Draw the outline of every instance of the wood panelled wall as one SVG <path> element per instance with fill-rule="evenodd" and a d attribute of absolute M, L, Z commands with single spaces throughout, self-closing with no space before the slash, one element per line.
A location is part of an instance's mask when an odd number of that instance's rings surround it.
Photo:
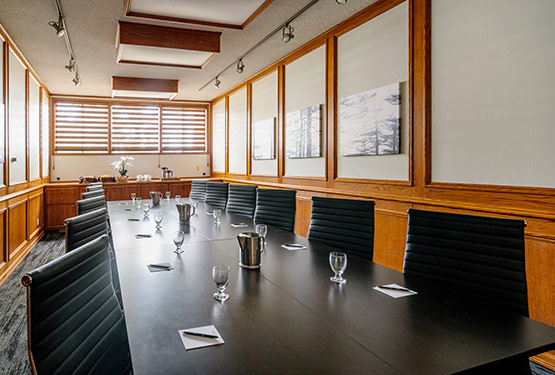
<path fill-rule="evenodd" d="M 337 37 L 400 4 L 404 0 L 380 0 L 252 77 L 228 92 L 214 99 L 212 104 L 224 99 L 226 106 L 226 135 L 229 115 L 228 110 L 229 94 L 247 86 L 247 127 L 249 136 L 247 142 L 247 175 L 212 172 L 212 177 L 219 177 L 232 183 L 255 184 L 265 187 L 297 189 L 297 202 L 296 233 L 306 236 L 309 225 L 312 195 L 321 196 L 361 199 L 371 199 L 376 201 L 374 261 L 402 272 L 407 225 L 407 209 L 413 208 L 509 218 L 526 219 L 526 264 L 531 318 L 555 326 L 555 229 L 555 189 L 431 182 L 431 54 L 431 0 L 409 0 L 409 128 L 409 181 L 369 180 L 337 178 Z M 325 178 L 301 177 L 287 177 L 284 169 L 285 163 L 284 141 L 285 65 L 322 45 L 326 45 L 326 115 L 327 137 L 324 142 L 326 150 L 326 174 Z M 251 143 L 252 83 L 277 69 L 278 75 L 278 140 L 277 144 L 278 168 L 277 176 L 251 176 Z"/>
<path fill-rule="evenodd" d="M 0 35 L 5 41 L 0 41 L 0 46 L 4 52 L 4 59 L 0 63 L 1 73 L 3 77 L 3 104 L 3 116 L 0 120 L 0 131 L 4 131 L 4 143 L 1 157 L 5 162 L 1 164 L 0 171 L 3 175 L 5 184 L 0 186 L 0 283 L 1 285 L 10 274 L 44 234 L 44 187 L 49 180 L 49 175 L 43 175 L 42 144 L 42 138 L 40 139 L 39 162 L 40 177 L 32 180 L 29 177 L 30 160 L 29 129 L 30 116 L 29 112 L 29 85 L 32 76 L 40 86 L 40 92 L 45 94 L 49 101 L 50 94 L 47 89 L 3 27 L 0 24 Z M 18 57 L 25 67 L 26 95 L 25 105 L 26 163 L 26 181 L 22 183 L 11 184 L 9 178 L 9 133 L 8 129 L 9 103 L 9 66 L 8 59 L 10 50 Z M 42 123 L 43 95 L 39 95 L 39 126 L 41 138 L 43 125 L 49 127 L 48 123 Z"/>

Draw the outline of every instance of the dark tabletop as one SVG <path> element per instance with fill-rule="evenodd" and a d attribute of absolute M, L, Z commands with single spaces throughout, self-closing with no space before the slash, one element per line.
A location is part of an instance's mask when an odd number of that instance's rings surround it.
<path fill-rule="evenodd" d="M 108 202 L 135 374 L 212 373 L 223 372 L 233 374 L 413 373 L 429 374 L 458 372 L 511 357 L 526 356 L 555 346 L 555 328 L 509 312 L 499 310 L 485 303 L 402 274 L 350 254 L 345 274 L 346 284 L 338 285 L 328 280 L 333 275 L 327 259 L 332 248 L 270 226 L 260 271 L 239 268 L 237 234 L 255 229 L 250 219 L 222 211 L 221 224 L 215 225 L 212 217 L 204 213 L 212 207 L 202 204 L 189 225 L 178 224 L 175 202 L 163 200 L 160 206 L 151 209 L 150 218 L 143 220 L 142 212 L 122 210 L 124 202 Z M 177 330 L 214 324 L 225 341 L 224 345 L 185 351 Z M 211 297 L 216 290 L 211 275 L 211 267 L 218 264 L 231 266 L 231 277 L 227 291 L 232 298 L 222 304 Z M 418 291 L 417 295 L 395 299 L 372 289 L 375 285 L 396 283 Z M 173 253 L 173 231 L 186 230 L 184 253 L 179 256 Z M 146 264 L 168 262 L 176 268 L 171 271 L 150 273 Z M 153 212 L 164 211 L 162 230 L 154 231 Z M 288 251 L 280 246 L 291 241 L 308 246 L 306 250 Z M 135 233 L 152 233 L 152 238 L 136 240 Z M 248 223 L 247 228 L 233 228 L 230 223 Z M 142 218 L 138 223 L 127 218 Z"/>

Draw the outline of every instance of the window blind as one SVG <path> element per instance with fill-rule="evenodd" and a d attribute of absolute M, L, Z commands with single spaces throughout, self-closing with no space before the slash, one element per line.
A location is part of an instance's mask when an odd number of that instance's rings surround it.
<path fill-rule="evenodd" d="M 153 105 L 141 105 L 113 104 L 111 111 L 111 149 L 113 153 L 159 152 L 159 137 L 160 107 Z"/>
<path fill-rule="evenodd" d="M 161 108 L 161 142 L 162 152 L 175 153 L 202 152 L 207 152 L 206 136 L 207 110 L 208 109 L 201 107 L 168 106 L 164 104 Z"/>
<path fill-rule="evenodd" d="M 55 152 L 60 154 L 79 153 L 108 153 L 108 117 L 109 108 L 107 103 L 60 102 L 55 102 L 54 109 L 54 142 Z"/>

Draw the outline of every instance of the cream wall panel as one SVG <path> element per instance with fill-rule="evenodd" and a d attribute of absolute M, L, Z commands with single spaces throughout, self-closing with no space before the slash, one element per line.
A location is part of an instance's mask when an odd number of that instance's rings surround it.
<path fill-rule="evenodd" d="M 247 112 L 247 91 L 245 87 L 235 93 L 229 96 L 229 143 L 228 147 L 229 151 L 229 173 L 246 174 L 247 141 Z"/>
<path fill-rule="evenodd" d="M 39 84 L 30 75 L 29 84 L 28 118 L 28 122 L 29 130 L 28 134 L 29 140 L 29 180 L 40 179 L 40 98 L 41 92 Z"/>
<path fill-rule="evenodd" d="M 225 123 L 225 100 L 222 100 L 212 106 L 212 170 L 215 172 L 225 173 Z"/>
<path fill-rule="evenodd" d="M 285 106 L 286 114 L 308 106 L 325 104 L 325 85 L 326 81 L 325 66 L 325 46 L 322 46 L 294 61 L 286 66 L 285 79 Z M 325 107 L 324 105 L 322 118 L 321 157 L 317 158 L 293 159 L 285 158 L 285 176 L 302 176 L 325 177 L 325 160 L 324 156 L 326 152 L 325 143 L 326 136 L 325 131 L 326 127 L 325 122 Z"/>
<path fill-rule="evenodd" d="M 278 113 L 278 91 L 277 71 L 276 71 L 257 81 L 252 84 L 252 118 L 253 128 L 255 122 L 273 117 L 277 119 Z M 276 158 L 272 160 L 254 160 L 251 155 L 252 162 L 251 166 L 253 175 L 266 175 L 277 176 L 277 148 L 275 148 L 275 152 Z M 277 130 L 276 132 L 276 141 L 277 139 Z M 277 143 L 273 147 L 277 147 Z"/>
<path fill-rule="evenodd" d="M 432 0 L 432 180 L 438 182 L 489 184 L 548 187 L 555 187 L 555 107 L 553 103 L 553 88 L 555 84 L 555 24 L 552 19 L 555 14 L 555 0 L 465 0 Z"/>
<path fill-rule="evenodd" d="M 400 180 L 408 181 L 409 169 L 409 116 L 408 63 L 408 6 L 405 2 L 349 32 L 338 38 L 338 98 L 340 98 L 380 87 L 397 82 L 401 82 L 402 107 L 401 111 L 401 153 L 394 155 L 356 156 L 342 157 L 338 149 L 337 164 L 338 177 L 351 178 Z M 341 140 L 341 135 L 338 131 L 337 145 Z"/>
<path fill-rule="evenodd" d="M 25 91 L 26 83 L 25 79 L 26 69 L 10 48 L 9 57 L 9 117 L 8 121 L 9 133 L 9 181 L 10 185 L 20 183 L 26 181 L 26 152 L 25 115 L 25 104 L 26 98 Z M 12 162 L 12 157 L 15 161 Z"/>
<path fill-rule="evenodd" d="M 44 91 L 41 91 L 42 99 L 42 176 L 45 177 L 49 175 L 49 157 L 50 153 L 49 149 L 50 131 L 50 112 L 48 98 Z"/>

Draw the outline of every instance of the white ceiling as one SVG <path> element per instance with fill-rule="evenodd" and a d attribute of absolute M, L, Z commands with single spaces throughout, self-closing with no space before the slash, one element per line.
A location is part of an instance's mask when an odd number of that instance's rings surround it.
<path fill-rule="evenodd" d="M 211 52 L 184 50 L 169 48 L 162 48 L 146 46 L 128 45 L 120 45 L 121 55 L 120 61 L 121 60 L 154 63 L 180 65 L 202 66 L 214 54 Z"/>
<path fill-rule="evenodd" d="M 179 92 L 175 100 L 211 100 L 347 18 L 370 5 L 377 0 L 348 0 L 345 5 L 338 5 L 335 0 L 321 0 L 292 23 L 295 29 L 295 38 L 289 43 L 282 43 L 279 35 L 275 35 L 244 60 L 246 70 L 240 75 L 232 68 L 220 77 L 222 83 L 219 90 L 210 85 L 201 91 L 197 90 L 260 40 L 307 4 L 310 0 L 275 0 L 251 23 L 243 30 L 221 29 L 216 28 L 130 18 L 123 16 L 123 1 L 111 0 L 60 0 L 83 84 L 76 88 L 71 81 L 74 76 L 63 67 L 69 62 L 63 38 L 58 38 L 48 21 L 57 19 L 54 0 L 0 0 L 0 21 L 52 94 L 111 96 L 111 76 L 120 76 L 171 79 L 179 79 Z M 122 20 L 168 26 L 218 31 L 222 31 L 220 53 L 202 69 L 193 69 L 122 64 L 117 64 L 116 35 L 118 20 Z M 210 0 L 217 4 L 211 6 L 222 14 L 231 0 Z M 175 0 L 175 8 L 182 6 Z"/>

